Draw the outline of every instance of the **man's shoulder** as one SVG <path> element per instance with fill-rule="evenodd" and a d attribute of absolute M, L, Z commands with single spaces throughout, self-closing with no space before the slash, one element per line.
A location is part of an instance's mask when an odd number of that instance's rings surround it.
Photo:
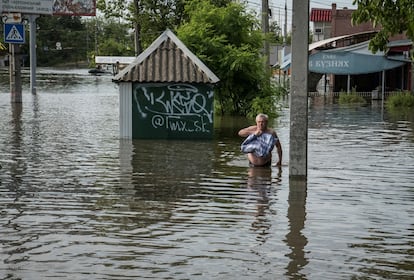
<path fill-rule="evenodd" d="M 267 131 L 261 135 L 264 138 L 268 140 L 275 139 L 277 139 L 277 135 L 273 132 L 269 132 Z"/>
<path fill-rule="evenodd" d="M 266 132 L 267 133 L 272 135 L 276 137 L 277 137 L 276 131 L 274 129 L 270 128 L 268 128 Z"/>

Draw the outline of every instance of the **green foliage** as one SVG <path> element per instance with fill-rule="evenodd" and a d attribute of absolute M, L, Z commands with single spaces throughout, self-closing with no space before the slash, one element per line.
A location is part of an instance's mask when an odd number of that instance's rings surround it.
<path fill-rule="evenodd" d="M 289 91 L 290 90 L 282 85 L 282 84 L 274 82 L 272 85 L 273 89 L 272 89 L 275 93 L 278 98 L 284 96 L 288 95 Z M 286 86 L 289 87 L 289 84 Z"/>
<path fill-rule="evenodd" d="M 351 93 L 341 92 L 340 91 L 338 103 L 341 104 L 351 104 L 360 103 L 365 104 L 366 102 L 366 100 L 361 96 L 357 95 L 357 94 L 354 89 Z"/>
<path fill-rule="evenodd" d="M 133 16 L 134 21 L 141 27 L 141 34 L 140 38 L 144 48 L 148 46 L 164 31 L 168 28 L 169 29 L 174 30 L 182 22 L 185 15 L 184 10 L 185 0 L 171 0 L 167 1 L 163 0 L 144 0 L 138 1 L 134 0 L 140 4 L 130 5 L 130 11 Z M 138 6 L 140 10 L 136 10 Z"/>
<path fill-rule="evenodd" d="M 276 21 L 273 21 L 269 27 L 269 41 L 270 43 L 279 44 L 283 44 L 284 39 L 283 36 L 281 27 L 278 25 Z"/>
<path fill-rule="evenodd" d="M 130 16 L 127 12 L 128 12 L 128 7 L 131 3 L 129 1 L 121 0 L 96 0 L 96 5 L 97 9 L 103 13 L 104 13 L 105 17 L 110 18 L 110 17 L 115 18 L 122 18 Z"/>
<path fill-rule="evenodd" d="M 408 91 L 406 92 L 396 92 L 392 95 L 388 97 L 385 104 L 389 118 L 394 121 L 407 120 L 411 122 L 412 126 L 414 125 L 414 95 Z"/>
<path fill-rule="evenodd" d="M 130 49 L 127 48 L 127 46 L 121 43 L 114 38 L 108 38 L 99 44 L 99 48 L 100 52 L 101 55 L 114 56 L 122 56 L 129 52 Z"/>
<path fill-rule="evenodd" d="M 270 95 L 262 97 L 255 97 L 251 102 L 251 108 L 247 113 L 247 117 L 250 118 L 254 119 L 257 115 L 258 113 L 265 112 L 271 118 L 275 118 L 279 115 L 276 109 L 278 107 L 277 104 L 277 100 L 278 102 L 280 96 L 276 94 L 272 94 L 274 95 Z"/>
<path fill-rule="evenodd" d="M 274 93 L 269 81 L 269 75 L 264 67 L 264 62 L 260 52 L 262 47 L 263 39 L 257 19 L 252 15 L 247 13 L 243 5 L 232 2 L 225 6 L 216 7 L 207 0 L 200 1 L 189 1 L 186 10 L 189 18 L 187 22 L 180 26 L 177 31 L 178 36 L 221 80 L 215 91 L 217 99 L 216 107 L 224 114 L 246 115 L 264 104 L 274 104 L 269 101 Z M 275 108 L 271 106 L 266 112 L 269 116 L 275 112 Z M 254 102 L 255 108 L 251 107 Z"/>
<path fill-rule="evenodd" d="M 390 109 L 409 108 L 413 108 L 414 106 L 414 95 L 407 91 L 405 92 L 397 93 L 388 97 L 386 104 L 387 108 Z"/>
<path fill-rule="evenodd" d="M 39 66 L 48 65 L 52 65 L 67 61 L 75 62 L 77 61 L 86 60 L 86 54 L 87 52 L 85 47 L 86 37 L 86 31 L 85 27 L 82 23 L 80 17 L 58 16 L 41 16 L 36 21 L 38 27 L 37 34 L 37 62 Z M 23 52 L 28 52 L 29 45 L 27 43 L 23 48 Z"/>
<path fill-rule="evenodd" d="M 51 66 L 59 64 L 83 62 L 94 62 L 95 55 L 122 55 L 126 56 L 133 55 L 133 41 L 132 37 L 128 32 L 128 24 L 112 19 L 103 19 L 98 17 L 88 18 L 83 20 L 79 17 L 61 16 L 41 16 L 36 22 L 38 27 L 37 34 L 37 62 L 39 66 Z M 22 47 L 24 53 L 28 53 L 28 43 Z M 61 49 L 57 48 L 57 43 L 61 45 Z"/>
<path fill-rule="evenodd" d="M 88 21 L 89 31 L 92 34 L 96 44 L 95 49 L 95 55 L 108 56 L 134 56 L 134 43 L 133 36 L 128 33 L 129 25 L 118 20 L 112 19 L 106 19 L 96 18 Z"/>
<path fill-rule="evenodd" d="M 103 12 L 106 18 L 114 18 L 119 19 L 130 24 L 137 36 L 139 46 L 136 47 L 139 51 L 150 45 L 161 33 L 167 29 L 175 30 L 185 18 L 184 7 L 186 0 L 171 0 L 167 1 L 163 0 L 135 0 L 131 1 L 119 0 L 97 0 L 97 8 L 102 12 Z"/>
<path fill-rule="evenodd" d="M 406 32 L 407 37 L 414 40 L 414 9 L 413 0 L 399 0 L 395 1 L 387 0 L 354 0 L 353 3 L 357 5 L 357 10 L 352 15 L 352 19 L 354 23 L 372 22 L 374 26 L 382 25 L 382 28 L 370 42 L 370 49 L 374 52 L 385 49 L 387 43 L 390 36 Z"/>
<path fill-rule="evenodd" d="M 272 117 L 276 115 L 277 88 L 270 82 L 270 69 L 265 68 L 262 53 L 264 39 L 271 41 L 270 36 L 264 37 L 258 19 L 252 14 L 246 12 L 246 6 L 231 0 L 134 0 L 130 1 L 118 0 L 97 0 L 97 7 L 106 17 L 100 17 L 42 16 L 37 19 L 37 58 L 39 66 L 50 66 L 65 63 L 86 62 L 92 67 L 96 55 L 106 56 L 115 55 L 129 56 L 134 54 L 136 40 L 146 47 L 167 28 L 175 31 L 180 38 L 221 80 L 216 90 L 216 106 L 222 114 L 253 115 L 263 111 Z M 22 46 L 22 52 L 28 53 L 28 44 Z M 272 40 L 281 40 L 280 36 Z M 57 42 L 62 48 L 57 49 Z M 273 26 L 277 32 L 277 26 Z"/>

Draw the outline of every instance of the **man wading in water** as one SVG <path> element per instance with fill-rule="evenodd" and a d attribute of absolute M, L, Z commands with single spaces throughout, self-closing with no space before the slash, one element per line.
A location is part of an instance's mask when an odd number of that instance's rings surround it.
<path fill-rule="evenodd" d="M 282 160 L 282 149 L 281 144 L 277 136 L 276 132 L 272 129 L 267 127 L 268 121 L 268 116 L 265 114 L 258 114 L 256 117 L 256 125 L 241 129 L 237 134 L 242 137 L 247 137 L 241 145 L 241 151 L 248 154 L 249 164 L 252 167 L 270 167 L 272 159 L 272 151 L 275 145 L 278 152 L 278 161 L 276 164 L 277 166 L 281 166 Z"/>

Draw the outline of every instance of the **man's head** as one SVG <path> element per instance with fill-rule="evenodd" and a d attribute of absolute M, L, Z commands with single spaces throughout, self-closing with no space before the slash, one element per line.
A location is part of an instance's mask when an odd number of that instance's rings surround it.
<path fill-rule="evenodd" d="M 268 117 L 266 114 L 261 113 L 256 116 L 256 124 L 259 129 L 263 131 L 265 131 L 267 129 Z"/>

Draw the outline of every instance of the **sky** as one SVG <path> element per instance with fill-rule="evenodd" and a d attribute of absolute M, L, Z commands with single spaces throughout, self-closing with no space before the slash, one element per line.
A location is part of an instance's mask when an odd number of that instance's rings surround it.
<path fill-rule="evenodd" d="M 292 0 L 268 0 L 269 6 L 272 12 L 272 16 L 271 21 L 282 22 L 278 25 L 283 29 L 285 18 L 285 2 L 287 5 L 287 10 L 288 32 L 291 30 L 290 25 L 291 27 L 292 15 Z M 337 3 L 337 9 L 342 9 L 345 7 L 352 9 L 356 9 L 356 6 L 352 5 L 354 0 L 338 0 L 334 1 L 328 0 L 310 0 L 310 8 L 318 8 L 331 9 L 332 3 Z M 255 11 L 260 14 L 262 2 L 261 0 L 244 0 L 247 2 L 247 6 Z M 303 1 L 301 0 L 295 0 L 298 1 Z"/>

